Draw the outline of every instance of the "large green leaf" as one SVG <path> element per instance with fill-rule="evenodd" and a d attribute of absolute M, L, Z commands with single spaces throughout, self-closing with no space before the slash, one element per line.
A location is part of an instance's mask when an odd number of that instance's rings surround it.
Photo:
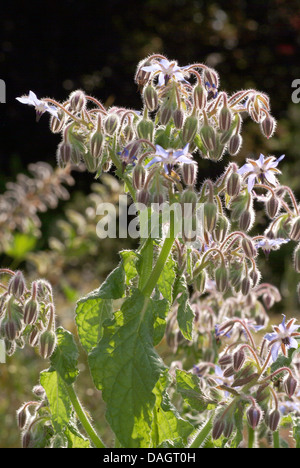
<path fill-rule="evenodd" d="M 96 346 L 103 333 L 103 324 L 107 319 L 112 318 L 113 310 L 113 303 L 112 299 L 102 299 L 99 295 L 99 289 L 78 301 L 76 309 L 76 321 L 79 338 L 82 345 L 88 354 L 94 346 Z"/>
<path fill-rule="evenodd" d="M 182 447 L 187 441 L 187 437 L 190 435 L 194 428 L 190 423 L 181 418 L 177 410 L 171 402 L 167 390 L 169 383 L 169 377 L 166 370 L 157 383 L 154 392 L 156 396 L 156 403 L 153 410 L 152 437 L 152 447 L 157 447 L 166 442 L 176 442 L 178 445 L 178 440 L 181 439 Z"/>
<path fill-rule="evenodd" d="M 64 382 L 56 370 L 51 370 L 43 371 L 40 375 L 40 382 L 44 389 L 46 393 L 49 403 L 51 413 L 53 428 L 54 426 L 55 431 L 60 432 L 67 426 L 70 418 L 71 412 L 71 403 L 68 396 Z"/>
<path fill-rule="evenodd" d="M 78 356 L 78 350 L 72 334 L 60 327 L 56 331 L 57 341 L 57 345 L 53 354 L 52 355 L 50 360 L 53 367 L 58 373 L 63 380 L 69 385 L 75 381 L 78 374 L 77 364 Z"/>
<path fill-rule="evenodd" d="M 115 320 L 105 325 L 103 336 L 99 343 L 89 354 L 89 365 L 95 385 L 102 393 L 103 398 L 107 405 L 106 417 L 121 444 L 125 447 L 149 447 L 151 440 L 151 430 L 155 400 L 154 388 L 165 366 L 153 347 L 153 304 L 151 299 L 146 299 L 139 290 L 134 290 L 131 296 L 123 304 L 120 311 L 115 314 Z"/>

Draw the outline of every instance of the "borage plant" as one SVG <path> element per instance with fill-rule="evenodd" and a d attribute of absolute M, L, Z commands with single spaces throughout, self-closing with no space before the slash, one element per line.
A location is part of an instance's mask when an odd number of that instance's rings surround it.
<path fill-rule="evenodd" d="M 256 260 L 287 243 L 300 241 L 300 209 L 291 189 L 279 183 L 281 156 L 258 155 L 239 168 L 235 162 L 229 162 L 224 172 L 215 180 L 197 175 L 200 158 L 218 162 L 226 155 L 237 156 L 242 144 L 242 122 L 248 116 L 259 125 L 264 136 L 272 137 L 276 124 L 266 95 L 253 89 L 238 91 L 231 95 L 219 89 L 219 78 L 216 71 L 199 62 L 183 67 L 157 53 L 139 63 L 135 77 L 143 102 L 142 112 L 114 106 L 108 109 L 98 100 L 80 90 L 74 91 L 63 104 L 50 98 L 38 99 L 32 91 L 17 100 L 35 107 L 38 120 L 45 111 L 51 114 L 50 131 L 63 134 L 57 152 L 58 167 L 63 168 L 70 164 L 82 164 L 98 178 L 102 172 L 113 171 L 124 184 L 134 216 L 128 233 L 139 237 L 138 249 L 120 251 L 120 263 L 99 288 L 77 302 L 75 318 L 79 340 L 87 354 L 91 376 L 106 405 L 106 420 L 115 434 L 115 447 L 225 447 L 285 445 L 280 428 L 284 425 L 293 425 L 295 444 L 300 445 L 299 394 L 298 326 L 294 318 L 286 318 L 270 333 L 260 331 L 268 326 L 268 310 L 281 299 L 278 289 L 262 280 Z M 77 397 L 74 387 L 78 373 L 78 350 L 73 334 L 57 325 L 52 287 L 46 280 L 38 279 L 28 286 L 22 272 L 2 268 L 1 273 L 6 279 L 1 286 L 1 337 L 8 355 L 26 344 L 38 348 L 41 357 L 50 361 L 50 367 L 41 373 L 39 385 L 34 387 L 35 401 L 26 402 L 17 412 L 23 447 L 105 447 Z M 255 232 L 256 211 L 261 212 L 263 206 L 269 223 L 263 233 Z M 116 233 L 112 216 L 104 217 L 99 237 Z M 300 273 L 300 247 L 296 246 L 293 261 L 296 272 Z M 161 343 L 169 347 L 167 367 L 159 354 Z"/>

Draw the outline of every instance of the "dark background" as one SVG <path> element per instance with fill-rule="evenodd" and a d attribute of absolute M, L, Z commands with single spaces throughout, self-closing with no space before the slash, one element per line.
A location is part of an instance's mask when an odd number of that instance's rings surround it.
<path fill-rule="evenodd" d="M 45 160 L 55 164 L 55 151 L 60 138 L 48 131 L 48 116 L 44 116 L 37 125 L 33 110 L 18 103 L 15 98 L 32 90 L 40 97 L 54 97 L 61 101 L 74 89 L 81 88 L 108 104 L 140 108 L 141 102 L 133 78 L 137 63 L 148 54 L 156 52 L 162 53 L 171 59 L 176 58 L 180 65 L 202 61 L 217 69 L 221 77 L 221 88 L 231 91 L 249 87 L 255 87 L 269 94 L 274 116 L 278 119 L 287 119 L 291 103 L 292 81 L 300 76 L 300 2 L 295 0 L 244 1 L 240 0 L 215 1 L 191 0 L 111 0 L 107 2 L 98 2 L 71 0 L 31 2 L 13 1 L 2 7 L 0 22 L 0 76 L 7 84 L 7 104 L 0 104 L 0 188 L 4 188 L 4 180 L 12 178 L 30 162 Z"/>

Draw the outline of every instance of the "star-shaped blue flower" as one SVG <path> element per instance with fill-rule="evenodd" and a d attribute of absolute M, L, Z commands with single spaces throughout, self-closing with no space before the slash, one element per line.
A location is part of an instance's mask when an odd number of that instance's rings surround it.
<path fill-rule="evenodd" d="M 245 179 L 248 179 L 248 192 L 251 192 L 256 182 L 257 181 L 261 183 L 268 183 L 272 186 L 277 186 L 277 180 L 275 176 L 276 173 L 279 174 L 281 173 L 277 168 L 278 163 L 286 156 L 284 154 L 277 159 L 273 156 L 266 157 L 261 153 L 258 160 L 247 159 L 247 163 L 240 168 L 237 172 L 242 175 L 246 174 Z"/>
<path fill-rule="evenodd" d="M 194 162 L 190 155 L 188 149 L 190 144 L 188 144 L 182 149 L 176 150 L 170 149 L 166 150 L 159 145 L 156 145 L 156 150 L 155 154 L 153 158 L 145 167 L 149 167 L 156 163 L 163 163 L 164 171 L 165 169 L 166 174 L 169 174 L 174 165 L 179 164 L 177 163 L 193 164 Z"/>

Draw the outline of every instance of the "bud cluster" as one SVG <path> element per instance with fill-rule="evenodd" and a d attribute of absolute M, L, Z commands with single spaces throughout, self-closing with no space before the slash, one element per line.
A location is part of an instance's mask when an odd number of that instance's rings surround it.
<path fill-rule="evenodd" d="M 46 359 L 50 357 L 54 350 L 56 345 L 55 324 L 55 310 L 52 295 L 52 289 L 49 283 L 44 280 L 38 280 L 33 282 L 29 291 L 21 271 L 14 272 L 3 268 L 0 273 L 9 275 L 10 277 L 7 286 L 0 285 L 5 291 L 0 297 L 0 338 L 4 340 L 5 344 L 6 354 L 10 356 L 15 352 L 17 348 L 23 348 L 27 342 L 31 347 L 38 347 L 40 355 Z"/>

